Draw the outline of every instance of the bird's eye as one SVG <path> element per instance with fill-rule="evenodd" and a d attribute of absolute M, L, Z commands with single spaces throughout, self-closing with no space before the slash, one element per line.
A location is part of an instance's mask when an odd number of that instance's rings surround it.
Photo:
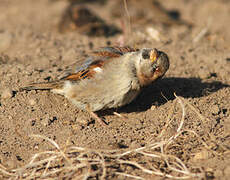
<path fill-rule="evenodd" d="M 143 59 L 149 59 L 150 58 L 149 53 L 149 51 L 145 50 L 142 52 L 142 55 Z"/>

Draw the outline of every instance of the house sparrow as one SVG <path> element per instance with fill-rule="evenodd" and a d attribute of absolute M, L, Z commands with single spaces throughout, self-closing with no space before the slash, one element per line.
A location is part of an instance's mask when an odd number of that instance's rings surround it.
<path fill-rule="evenodd" d="M 128 104 L 134 100 L 142 90 L 142 87 L 146 86 L 152 83 L 156 80 L 164 76 L 169 67 L 169 60 L 167 55 L 163 52 L 156 49 L 142 48 L 144 49 L 136 49 L 128 47 L 106 47 L 92 53 L 90 57 L 86 58 L 82 66 L 77 67 L 76 72 L 73 73 L 59 80 L 51 82 L 37 83 L 30 84 L 29 86 L 19 89 L 22 90 L 50 90 L 54 93 L 63 95 L 71 101 L 79 109 L 90 112 L 93 117 L 98 118 L 93 112 L 111 108 L 117 108 Z"/>

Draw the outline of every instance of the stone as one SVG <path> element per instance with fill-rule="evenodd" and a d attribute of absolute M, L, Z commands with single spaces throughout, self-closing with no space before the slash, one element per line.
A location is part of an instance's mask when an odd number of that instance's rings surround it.
<path fill-rule="evenodd" d="M 13 91 L 8 88 L 5 88 L 7 89 L 2 90 L 1 94 L 1 98 L 4 99 L 9 99 L 13 97 Z"/>
<path fill-rule="evenodd" d="M 197 161 L 206 159 L 210 158 L 211 154 L 206 150 L 205 149 L 201 150 L 201 151 L 196 153 L 193 159 L 195 161 Z"/>
<path fill-rule="evenodd" d="M 219 115 L 220 110 L 218 106 L 219 105 L 213 105 L 211 109 L 212 113 L 217 115 L 218 113 Z"/>
<path fill-rule="evenodd" d="M 35 99 L 30 99 L 29 102 L 30 105 L 33 106 L 37 103 Z"/>

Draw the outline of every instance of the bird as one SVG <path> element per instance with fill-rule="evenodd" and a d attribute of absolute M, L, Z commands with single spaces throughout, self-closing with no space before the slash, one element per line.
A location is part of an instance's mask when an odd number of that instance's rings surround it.
<path fill-rule="evenodd" d="M 166 53 L 155 48 L 144 48 L 140 49 L 128 47 L 120 47 L 117 46 L 113 47 L 104 47 L 90 53 L 75 70 L 76 71 L 60 79 L 48 82 L 42 82 L 29 84 L 28 86 L 20 88 L 20 91 L 41 90 L 49 90 L 54 93 L 63 95 L 73 103 L 78 109 L 89 112 L 96 120 L 102 121 L 95 112 L 101 111 L 106 109 L 117 108 L 121 107 L 130 103 L 138 96 L 144 87 L 149 85 L 158 79 L 162 78 L 168 70 L 170 65 L 168 56 Z"/>

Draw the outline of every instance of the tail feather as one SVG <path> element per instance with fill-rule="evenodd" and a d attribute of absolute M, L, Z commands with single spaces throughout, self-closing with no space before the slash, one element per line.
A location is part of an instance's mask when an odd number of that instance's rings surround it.
<path fill-rule="evenodd" d="M 48 90 L 55 89 L 59 89 L 63 87 L 63 82 L 61 81 L 52 81 L 54 82 L 50 82 L 34 83 L 28 85 L 28 86 L 20 88 L 19 91 L 23 91 L 38 90 Z"/>

